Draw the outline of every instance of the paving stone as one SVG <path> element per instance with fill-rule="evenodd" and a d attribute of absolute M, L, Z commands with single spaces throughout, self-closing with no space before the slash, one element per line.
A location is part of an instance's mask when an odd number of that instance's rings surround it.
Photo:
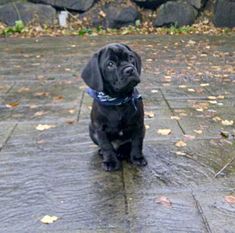
<path fill-rule="evenodd" d="M 131 228 L 132 232 L 165 232 L 163 233 L 172 232 L 207 232 L 204 227 L 203 221 L 195 208 L 195 203 L 191 194 L 185 193 L 162 193 L 160 192 L 156 194 L 138 194 L 128 195 L 128 207 L 130 218 Z M 168 198 L 170 202 L 169 206 L 165 203 L 159 203 L 159 199 L 162 197 Z"/>
<path fill-rule="evenodd" d="M 88 141 L 87 136 L 84 136 L 80 133 L 86 129 L 79 129 L 72 126 L 63 126 L 42 132 L 37 131 L 34 127 L 24 124 L 19 124 L 14 133 L 7 146 L 3 148 L 0 159 L 1 165 L 1 174 L 5 174 L 0 179 L 2 193 L 1 191 L 0 198 L 7 204 L 1 207 L 0 216 L 2 220 L 1 229 L 5 232 L 10 232 L 23 227 L 26 232 L 33 228 L 42 230 L 52 230 L 55 232 L 58 230 L 93 229 L 106 227 L 106 229 L 119 228 L 125 229 L 125 218 L 124 197 L 122 193 L 122 176 L 120 171 L 112 174 L 103 172 L 101 166 L 101 161 L 96 152 L 96 148 L 83 145 L 83 140 Z M 52 214 L 61 218 L 51 228 L 42 224 L 39 220 L 46 214 Z"/>
<path fill-rule="evenodd" d="M 219 171 L 228 163 L 235 157 L 234 150 L 235 145 L 234 144 L 231 140 L 226 140 L 228 139 L 220 138 L 222 139 L 200 140 L 196 140 L 188 141 L 187 143 L 187 147 L 185 147 L 184 151 L 200 164 L 209 168 L 213 171 L 214 175 Z M 235 162 L 232 162 L 227 168 L 221 175 L 223 176 L 225 175 L 234 174 L 235 170 Z"/>
<path fill-rule="evenodd" d="M 200 206 L 204 216 L 206 216 L 206 220 L 208 225 L 211 232 L 226 232 L 230 233 L 234 232 L 235 226 L 234 220 L 235 216 L 235 206 L 225 202 L 225 196 L 231 195 L 232 194 L 234 195 L 235 190 L 232 191 L 234 192 L 229 191 L 211 192 L 204 191 L 206 192 L 195 193 L 195 197 L 198 202 Z"/>
<path fill-rule="evenodd" d="M 151 143 L 145 142 L 144 153 L 148 162 L 147 166 L 143 168 L 137 168 L 125 163 L 124 170 L 126 189 L 128 193 L 154 193 L 160 190 L 169 187 L 173 188 L 180 187 L 181 189 L 186 188 L 197 186 L 203 182 L 209 181 L 213 178 L 213 174 L 210 167 L 203 166 L 195 160 L 189 157 L 180 155 L 176 155 L 175 151 L 182 151 L 182 149 L 177 148 L 174 143 L 168 142 L 159 142 Z"/>

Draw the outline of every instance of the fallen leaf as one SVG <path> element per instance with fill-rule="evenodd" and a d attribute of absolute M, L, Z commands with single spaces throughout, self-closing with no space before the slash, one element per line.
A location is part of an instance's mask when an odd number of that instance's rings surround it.
<path fill-rule="evenodd" d="M 216 99 L 222 99 L 226 98 L 222 95 L 220 95 L 216 97 L 218 98 Z"/>
<path fill-rule="evenodd" d="M 203 87 L 209 86 L 209 83 L 201 83 L 200 86 Z"/>
<path fill-rule="evenodd" d="M 151 90 L 151 93 L 158 93 L 160 91 L 156 90 Z"/>
<path fill-rule="evenodd" d="M 235 196 L 233 195 L 229 195 L 224 197 L 225 202 L 229 203 L 230 204 L 235 204 Z"/>
<path fill-rule="evenodd" d="M 49 93 L 47 92 L 38 92 L 33 95 L 35 96 L 49 96 Z"/>
<path fill-rule="evenodd" d="M 215 96 L 208 96 L 207 98 L 210 100 L 216 100 L 218 98 Z"/>
<path fill-rule="evenodd" d="M 44 124 L 46 125 L 40 124 L 35 128 L 40 131 L 41 131 L 56 127 L 55 125 L 48 125 Z"/>
<path fill-rule="evenodd" d="M 24 87 L 20 88 L 17 92 L 19 93 L 26 92 L 30 91 L 30 89 L 31 88 Z"/>
<path fill-rule="evenodd" d="M 167 135 L 171 134 L 171 129 L 159 129 L 157 132 L 158 134 L 166 136 Z"/>
<path fill-rule="evenodd" d="M 75 112 L 75 110 L 74 109 L 70 109 L 69 112 L 70 114 L 74 114 Z"/>
<path fill-rule="evenodd" d="M 172 207 L 172 203 L 168 197 L 164 196 L 161 196 L 154 201 L 158 204 L 160 204 L 164 206 L 164 207 L 171 208 Z"/>
<path fill-rule="evenodd" d="M 234 121 L 232 120 L 222 120 L 221 124 L 222 122 L 222 125 L 226 126 L 230 126 L 233 125 Z"/>
<path fill-rule="evenodd" d="M 203 108 L 197 108 L 196 111 L 201 112 L 205 111 L 204 110 Z"/>
<path fill-rule="evenodd" d="M 191 135 L 189 135 L 185 134 L 184 137 L 185 141 L 190 141 L 195 139 L 195 136 Z"/>
<path fill-rule="evenodd" d="M 202 130 L 193 130 L 194 132 L 198 134 L 202 134 Z"/>
<path fill-rule="evenodd" d="M 150 111 L 146 112 L 145 111 L 145 116 L 149 118 L 153 118 L 155 116 L 154 112 Z"/>
<path fill-rule="evenodd" d="M 55 96 L 54 98 L 53 96 L 53 101 L 60 101 L 64 99 L 64 96 Z"/>
<path fill-rule="evenodd" d="M 186 85 L 178 85 L 180 86 L 178 87 L 183 89 L 187 87 Z"/>
<path fill-rule="evenodd" d="M 176 155 L 185 156 L 187 154 L 185 152 L 177 151 L 175 153 Z"/>
<path fill-rule="evenodd" d="M 7 108 L 16 108 L 19 104 L 19 102 L 10 102 L 5 105 Z"/>
<path fill-rule="evenodd" d="M 174 144 L 178 147 L 185 147 L 187 144 L 183 141 L 181 140 L 175 143 L 177 144 Z"/>
<path fill-rule="evenodd" d="M 220 117 L 216 116 L 217 117 L 213 117 L 212 120 L 216 122 L 218 122 L 222 120 Z"/>
<path fill-rule="evenodd" d="M 180 120 L 180 117 L 176 116 L 171 116 L 171 119 L 178 120 Z"/>
<path fill-rule="evenodd" d="M 33 115 L 36 116 L 41 116 L 47 114 L 43 111 L 38 111 L 40 112 L 37 112 Z"/>
<path fill-rule="evenodd" d="M 40 221 L 45 224 L 50 224 L 58 220 L 58 217 L 57 216 L 53 216 L 45 215 Z"/>
<path fill-rule="evenodd" d="M 212 104 L 217 104 L 217 101 L 215 100 L 210 100 L 212 101 L 207 101 Z"/>
<path fill-rule="evenodd" d="M 195 92 L 195 89 L 191 88 L 188 88 L 188 92 Z"/>
<path fill-rule="evenodd" d="M 145 129 L 149 129 L 151 127 L 149 125 L 145 124 Z"/>

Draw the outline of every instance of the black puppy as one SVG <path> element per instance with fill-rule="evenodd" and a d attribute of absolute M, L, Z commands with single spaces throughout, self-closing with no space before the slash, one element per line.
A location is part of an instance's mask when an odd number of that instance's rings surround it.
<path fill-rule="evenodd" d="M 141 97 L 135 87 L 140 81 L 141 65 L 141 60 L 138 54 L 130 49 L 126 44 L 110 44 L 102 48 L 94 54 L 82 72 L 81 77 L 89 87 L 88 92 L 94 99 L 91 113 L 90 136 L 94 143 L 100 147 L 100 152 L 103 157 L 103 168 L 107 171 L 116 170 L 120 168 L 120 162 L 118 158 L 121 154 L 126 153 L 130 162 L 140 166 L 145 166 L 147 163 L 142 153 L 143 140 L 145 133 L 143 103 Z"/>

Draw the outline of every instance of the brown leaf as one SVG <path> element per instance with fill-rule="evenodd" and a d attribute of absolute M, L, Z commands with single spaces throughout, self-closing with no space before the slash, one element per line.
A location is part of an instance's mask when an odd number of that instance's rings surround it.
<path fill-rule="evenodd" d="M 158 204 L 160 204 L 164 206 L 164 207 L 171 208 L 172 207 L 172 203 L 168 197 L 164 196 L 161 196 L 154 201 Z"/>
<path fill-rule="evenodd" d="M 228 195 L 224 197 L 225 202 L 229 203 L 230 204 L 235 204 L 235 196 L 233 195 Z"/>
<path fill-rule="evenodd" d="M 7 108 L 16 108 L 19 104 L 19 102 L 10 102 L 5 105 Z"/>
<path fill-rule="evenodd" d="M 64 96 L 55 96 L 54 98 L 53 96 L 53 101 L 60 101 L 64 99 Z"/>

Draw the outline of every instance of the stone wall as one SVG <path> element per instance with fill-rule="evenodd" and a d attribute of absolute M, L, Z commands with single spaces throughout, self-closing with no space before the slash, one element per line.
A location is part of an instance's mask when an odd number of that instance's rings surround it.
<path fill-rule="evenodd" d="M 200 14 L 202 13 L 207 2 L 207 0 L 134 0 L 116 0 L 61 0 L 23 0 L 19 1 L 13 0 L 0 0 L 0 22 L 4 23 L 7 25 L 14 25 L 16 20 L 21 20 L 25 23 L 34 22 L 42 24 L 52 25 L 58 23 L 58 14 L 64 10 L 69 11 L 74 15 L 78 17 L 81 21 L 85 21 L 88 26 L 93 27 L 101 26 L 105 28 L 118 28 L 130 25 L 135 25 L 136 22 L 141 23 L 143 11 L 150 12 L 156 16 L 149 19 L 154 27 L 160 27 L 173 25 L 177 27 L 188 25 L 192 25 Z M 214 25 L 220 27 L 235 27 L 235 0 L 214 0 L 216 1 L 214 9 L 212 11 Z"/>

